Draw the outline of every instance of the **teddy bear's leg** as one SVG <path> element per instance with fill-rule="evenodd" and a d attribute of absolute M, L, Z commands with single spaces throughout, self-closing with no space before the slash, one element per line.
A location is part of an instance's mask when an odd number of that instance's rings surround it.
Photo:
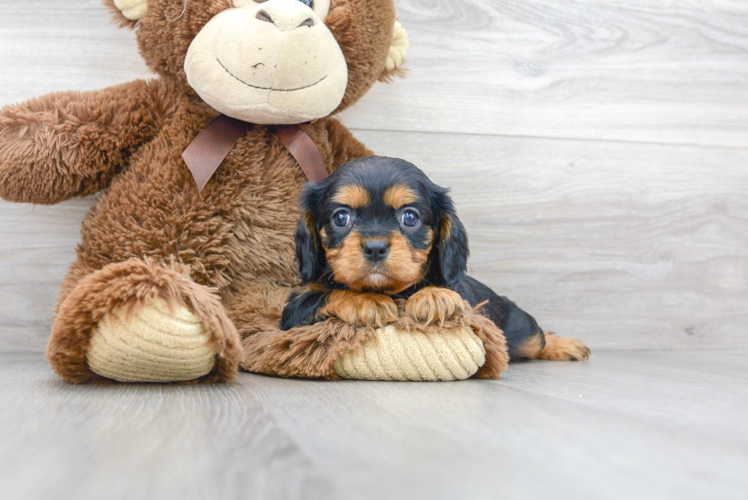
<path fill-rule="evenodd" d="M 232 379 L 237 372 L 241 349 L 239 337 L 218 296 L 208 288 L 193 281 L 186 266 L 176 263 L 161 264 L 151 260 L 131 259 L 124 262 L 110 264 L 101 269 L 89 273 L 83 264 L 75 263 L 65 284 L 47 349 L 47 356 L 52 366 L 59 375 L 74 383 L 115 381 L 128 382 L 221 381 Z"/>
<path fill-rule="evenodd" d="M 374 328 L 356 328 L 342 321 L 330 320 L 285 331 L 280 329 L 280 321 L 287 299 L 293 288 L 274 285 L 257 284 L 244 290 L 230 302 L 227 309 L 242 339 L 243 353 L 241 368 L 248 371 L 286 377 L 339 379 L 335 373 L 334 364 L 341 354 L 356 348 L 374 335 Z"/>
<path fill-rule="evenodd" d="M 466 306 L 462 315 L 437 324 L 420 325 L 404 315 L 395 323 L 379 329 L 372 327 L 358 328 L 334 319 L 285 331 L 280 329 L 280 319 L 291 288 L 258 285 L 244 291 L 229 304 L 228 311 L 241 336 L 244 349 L 241 367 L 249 371 L 288 377 L 339 379 L 343 378 L 377 380 L 456 380 L 471 377 L 497 379 L 507 367 L 509 359 L 503 334 L 492 321 Z"/>

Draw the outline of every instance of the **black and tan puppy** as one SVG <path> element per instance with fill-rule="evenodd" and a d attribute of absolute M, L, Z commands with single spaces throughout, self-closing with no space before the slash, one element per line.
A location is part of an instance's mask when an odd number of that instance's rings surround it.
<path fill-rule="evenodd" d="M 374 156 L 345 163 L 323 182 L 306 184 L 300 200 L 302 215 L 296 234 L 297 255 L 301 277 L 307 285 L 306 290 L 292 294 L 282 316 L 281 328 L 285 330 L 335 317 L 356 326 L 383 326 L 396 320 L 399 314 L 395 299 L 406 299 L 404 313 L 421 323 L 440 322 L 462 313 L 467 302 L 474 307 L 484 302 L 481 311 L 504 331 L 511 359 L 533 358 L 563 360 L 585 359 L 590 354 L 588 348 L 576 340 L 548 335 L 538 325 L 534 318 L 511 302 L 465 274 L 469 252 L 466 232 L 445 189 L 433 184 L 421 170 L 404 160 Z"/>

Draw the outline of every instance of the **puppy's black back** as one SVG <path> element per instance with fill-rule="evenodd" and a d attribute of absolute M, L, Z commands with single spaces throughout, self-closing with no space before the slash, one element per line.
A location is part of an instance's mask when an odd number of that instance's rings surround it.
<path fill-rule="evenodd" d="M 489 302 L 481 307 L 481 312 L 494 322 L 504 332 L 511 361 L 522 359 L 520 352 L 522 347 L 531 339 L 538 337 L 543 340 L 542 332 L 536 320 L 506 297 L 500 296 L 485 285 L 465 274 L 454 290 L 474 307 L 483 302 Z"/>

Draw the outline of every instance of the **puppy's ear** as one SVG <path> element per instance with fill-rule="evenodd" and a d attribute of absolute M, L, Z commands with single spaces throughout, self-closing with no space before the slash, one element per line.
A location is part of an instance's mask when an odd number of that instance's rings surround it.
<path fill-rule="evenodd" d="M 436 231 L 438 235 L 437 249 L 438 253 L 438 262 L 436 262 L 441 279 L 449 289 L 454 289 L 463 277 L 467 269 L 467 261 L 469 254 L 469 249 L 466 231 L 458 217 L 452 201 L 446 189 L 435 187 L 435 200 L 437 219 Z"/>
<path fill-rule="evenodd" d="M 296 250 L 299 272 L 302 280 L 306 283 L 318 280 L 324 272 L 324 259 L 317 226 L 317 215 L 324 187 L 317 183 L 308 183 L 304 187 L 299 204 L 301 215 L 295 234 Z"/>

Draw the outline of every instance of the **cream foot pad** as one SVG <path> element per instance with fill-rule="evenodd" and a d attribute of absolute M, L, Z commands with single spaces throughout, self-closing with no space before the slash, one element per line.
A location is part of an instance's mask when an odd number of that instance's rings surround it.
<path fill-rule="evenodd" d="M 199 318 L 185 306 L 176 306 L 172 313 L 164 300 L 157 298 L 127 320 L 123 309 L 116 309 L 105 316 L 92 333 L 87 358 L 88 365 L 93 372 L 104 377 L 122 382 L 164 382 L 193 380 L 209 373 L 216 363 L 216 349 L 212 346 L 210 334 L 206 332 Z"/>
<path fill-rule="evenodd" d="M 483 343 L 475 334 L 472 329 L 467 327 L 438 334 L 427 334 L 419 332 L 399 332 L 392 325 L 376 331 L 374 338 L 355 350 L 344 354 L 337 360 L 334 366 L 335 373 L 341 378 L 368 380 L 429 381 L 446 381 L 467 379 L 476 373 L 486 360 L 486 353 Z"/>
<path fill-rule="evenodd" d="M 135 21 L 143 18 L 147 14 L 148 2 L 147 0 L 114 0 L 115 6 L 120 9 L 123 15 L 128 19 Z"/>

